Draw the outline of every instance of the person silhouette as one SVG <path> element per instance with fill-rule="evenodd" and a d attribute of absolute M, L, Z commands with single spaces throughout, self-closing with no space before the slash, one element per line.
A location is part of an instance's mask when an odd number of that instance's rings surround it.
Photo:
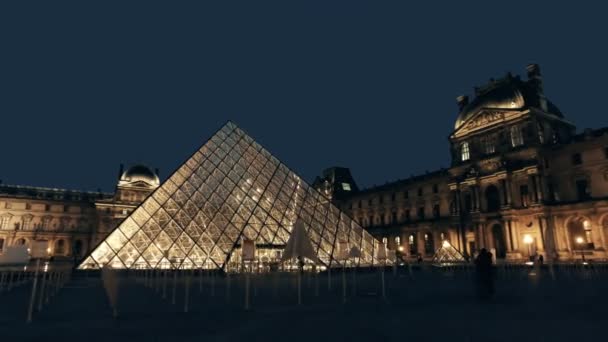
<path fill-rule="evenodd" d="M 475 260 L 476 278 L 476 286 L 477 294 L 480 299 L 489 299 L 494 293 L 493 265 L 492 257 L 492 253 L 488 252 L 485 248 L 482 248 L 480 252 L 477 256 Z"/>

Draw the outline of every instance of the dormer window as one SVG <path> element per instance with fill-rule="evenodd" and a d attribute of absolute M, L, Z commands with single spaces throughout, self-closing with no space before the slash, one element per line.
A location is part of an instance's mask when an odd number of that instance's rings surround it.
<path fill-rule="evenodd" d="M 511 126 L 510 131 L 511 143 L 512 147 L 515 147 L 523 145 L 523 137 L 521 127 L 518 125 L 514 125 L 516 126 Z"/>
<path fill-rule="evenodd" d="M 462 161 L 466 161 L 470 159 L 470 150 L 468 141 L 461 144 L 461 159 Z"/>

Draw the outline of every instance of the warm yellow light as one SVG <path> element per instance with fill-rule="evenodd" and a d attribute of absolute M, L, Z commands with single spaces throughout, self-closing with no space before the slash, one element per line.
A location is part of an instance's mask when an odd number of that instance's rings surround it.
<path fill-rule="evenodd" d="M 442 243 L 442 245 L 445 249 L 446 248 L 450 246 L 450 243 L 446 240 L 445 239 Z"/>
<path fill-rule="evenodd" d="M 403 246 L 399 246 L 398 249 L 401 253 L 404 249 Z"/>
<path fill-rule="evenodd" d="M 51 247 L 47 248 L 47 253 L 50 254 L 51 252 L 51 248 L 49 248 Z"/>
<path fill-rule="evenodd" d="M 576 243 L 578 244 L 582 244 L 584 243 L 584 239 L 583 238 L 579 236 L 580 237 L 576 237 Z"/>
<path fill-rule="evenodd" d="M 531 235 L 527 234 L 523 236 L 523 242 L 526 244 L 532 244 L 534 240 Z"/>

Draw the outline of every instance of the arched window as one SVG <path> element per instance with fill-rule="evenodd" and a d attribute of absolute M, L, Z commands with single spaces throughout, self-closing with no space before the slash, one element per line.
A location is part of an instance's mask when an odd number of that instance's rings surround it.
<path fill-rule="evenodd" d="M 0 252 L 2 252 L 4 248 L 4 244 L 5 240 L 2 238 L 0 238 Z"/>
<path fill-rule="evenodd" d="M 416 255 L 417 253 L 417 242 L 414 234 L 410 234 L 408 237 L 408 239 L 409 251 L 410 255 Z"/>
<path fill-rule="evenodd" d="M 83 248 L 83 244 L 81 240 L 76 240 L 73 247 L 73 254 L 76 256 L 82 256 Z"/>
<path fill-rule="evenodd" d="M 55 255 L 64 255 L 65 253 L 65 241 L 61 239 L 55 242 Z"/>
<path fill-rule="evenodd" d="M 382 242 L 386 247 L 388 243 L 388 240 L 385 236 L 382 240 Z"/>
<path fill-rule="evenodd" d="M 467 142 L 463 142 L 461 146 L 461 159 L 462 161 L 466 161 L 470 159 L 470 152 L 469 143 Z"/>
<path fill-rule="evenodd" d="M 576 250 L 589 249 L 594 249 L 593 238 L 592 233 L 592 229 L 590 221 L 582 217 L 578 217 L 571 220 L 568 224 L 568 230 L 571 244 L 571 248 L 576 251 Z"/>
<path fill-rule="evenodd" d="M 398 236 L 396 237 L 395 238 L 395 242 L 396 246 L 400 246 L 401 242 L 400 237 Z"/>
<path fill-rule="evenodd" d="M 18 245 L 26 245 L 26 240 L 23 238 L 21 238 L 17 240 L 15 244 Z"/>
<path fill-rule="evenodd" d="M 430 255 L 432 255 L 434 252 L 434 244 L 433 237 L 431 233 L 425 233 L 424 236 L 424 240 L 425 254 Z"/>
<path fill-rule="evenodd" d="M 522 145 L 523 145 L 523 137 L 521 127 L 522 126 L 516 125 L 510 127 L 510 131 L 511 143 L 512 147 L 516 147 Z"/>

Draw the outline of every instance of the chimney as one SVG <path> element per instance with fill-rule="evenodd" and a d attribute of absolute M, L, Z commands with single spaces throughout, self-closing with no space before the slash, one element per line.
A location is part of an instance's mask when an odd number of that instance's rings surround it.
<path fill-rule="evenodd" d="M 539 64 L 529 64 L 526 68 L 527 70 L 528 82 L 535 90 L 538 97 L 539 103 L 541 109 L 546 112 L 548 109 L 547 105 L 547 101 L 544 95 L 542 78 Z"/>
<path fill-rule="evenodd" d="M 465 95 L 461 95 L 456 98 L 458 104 L 459 110 L 460 111 L 462 111 L 465 106 L 468 105 L 469 98 Z"/>
<path fill-rule="evenodd" d="M 125 166 L 121 163 L 119 168 L 118 179 L 120 180 L 122 176 L 124 167 Z"/>

